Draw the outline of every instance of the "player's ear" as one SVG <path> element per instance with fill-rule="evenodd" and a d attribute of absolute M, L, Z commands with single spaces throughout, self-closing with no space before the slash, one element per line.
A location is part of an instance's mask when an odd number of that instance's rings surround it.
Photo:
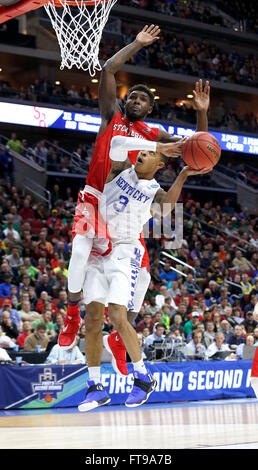
<path fill-rule="evenodd" d="M 165 164 L 161 159 L 158 164 L 158 169 L 160 169 L 164 167 L 165 165 Z"/>
<path fill-rule="evenodd" d="M 153 109 L 153 106 L 150 106 L 148 112 L 147 113 L 148 115 L 152 113 Z"/>

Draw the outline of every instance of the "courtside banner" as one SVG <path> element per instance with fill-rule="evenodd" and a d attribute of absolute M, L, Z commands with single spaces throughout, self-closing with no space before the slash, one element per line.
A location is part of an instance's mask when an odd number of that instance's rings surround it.
<path fill-rule="evenodd" d="M 77 111 L 69 111 L 51 107 L 36 106 L 4 102 L 0 101 L 0 122 L 4 123 L 28 126 L 51 128 L 91 133 L 98 133 L 101 122 L 101 118 L 99 114 L 94 114 Z M 238 152 L 253 155 L 258 155 L 258 138 L 252 136 L 213 131 L 209 130 L 210 134 L 214 135 L 218 141 L 222 150 Z M 160 128 L 166 130 L 169 134 L 187 138 L 195 132 L 195 128 L 177 126 L 155 122 L 146 122 L 151 127 Z"/>
<path fill-rule="evenodd" d="M 146 363 L 149 369 L 156 379 L 158 384 L 156 391 L 149 397 L 149 402 L 158 403 L 233 398 L 256 397 L 250 383 L 252 361 L 248 360 L 241 361 L 204 361 L 157 363 Z M 0 408 L 5 410 L 12 409 L 21 409 L 67 407 L 77 406 L 85 397 L 86 383 L 88 376 L 87 365 L 59 365 L 53 366 L 45 365 L 23 366 L 0 365 Z M 124 404 L 133 384 L 133 373 L 132 364 L 128 364 L 129 373 L 127 377 L 121 377 L 115 374 L 111 364 L 102 364 L 101 368 L 103 384 L 106 388 L 111 398 L 111 404 Z"/>

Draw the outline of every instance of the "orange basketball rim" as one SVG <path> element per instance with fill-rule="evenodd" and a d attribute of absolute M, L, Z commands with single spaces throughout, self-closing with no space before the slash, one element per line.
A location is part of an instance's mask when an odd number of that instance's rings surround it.
<path fill-rule="evenodd" d="M 18 16 L 28 13 L 30 11 L 40 8 L 49 2 L 47 0 L 19 0 L 14 4 L 7 6 L 3 6 L 5 5 L 0 6 L 0 24 Z M 86 5 L 91 6 L 95 5 L 95 3 L 107 2 L 108 0 L 83 0 L 77 3 L 82 3 Z M 75 1 L 69 0 L 64 2 L 72 6 L 77 4 Z M 53 2 L 57 7 L 63 7 L 62 3 L 57 0 Z"/>

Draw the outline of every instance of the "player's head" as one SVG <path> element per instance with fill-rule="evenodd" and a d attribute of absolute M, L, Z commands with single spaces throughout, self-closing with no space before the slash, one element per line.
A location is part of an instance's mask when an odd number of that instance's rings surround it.
<path fill-rule="evenodd" d="M 158 170 L 162 169 L 168 161 L 168 157 L 159 152 L 143 150 L 138 153 L 136 161 L 135 168 L 136 172 L 142 177 L 146 176 L 146 179 L 152 178 Z"/>
<path fill-rule="evenodd" d="M 127 100 L 125 106 L 125 112 L 127 117 L 133 121 L 142 120 L 148 116 L 152 111 L 154 104 L 154 96 L 150 89 L 146 85 L 138 84 L 129 89 L 127 96 Z"/>

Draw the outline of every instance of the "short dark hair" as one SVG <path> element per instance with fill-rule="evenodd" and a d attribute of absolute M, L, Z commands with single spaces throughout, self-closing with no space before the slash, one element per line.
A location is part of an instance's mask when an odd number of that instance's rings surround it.
<path fill-rule="evenodd" d="M 35 329 L 38 330 L 42 330 L 46 331 L 46 325 L 43 323 L 39 323 L 36 327 Z"/>
<path fill-rule="evenodd" d="M 154 106 L 154 101 L 155 103 L 154 96 L 154 95 L 147 85 L 142 84 L 138 84 L 136 85 L 135 85 L 128 90 L 127 96 L 129 97 L 130 94 L 135 91 L 140 91 L 145 92 L 149 97 L 151 107 L 152 106 Z"/>
<path fill-rule="evenodd" d="M 168 157 L 164 154 L 161 153 L 160 156 L 161 154 L 161 160 L 164 164 L 165 165 L 169 162 L 170 158 L 171 157 Z"/>

